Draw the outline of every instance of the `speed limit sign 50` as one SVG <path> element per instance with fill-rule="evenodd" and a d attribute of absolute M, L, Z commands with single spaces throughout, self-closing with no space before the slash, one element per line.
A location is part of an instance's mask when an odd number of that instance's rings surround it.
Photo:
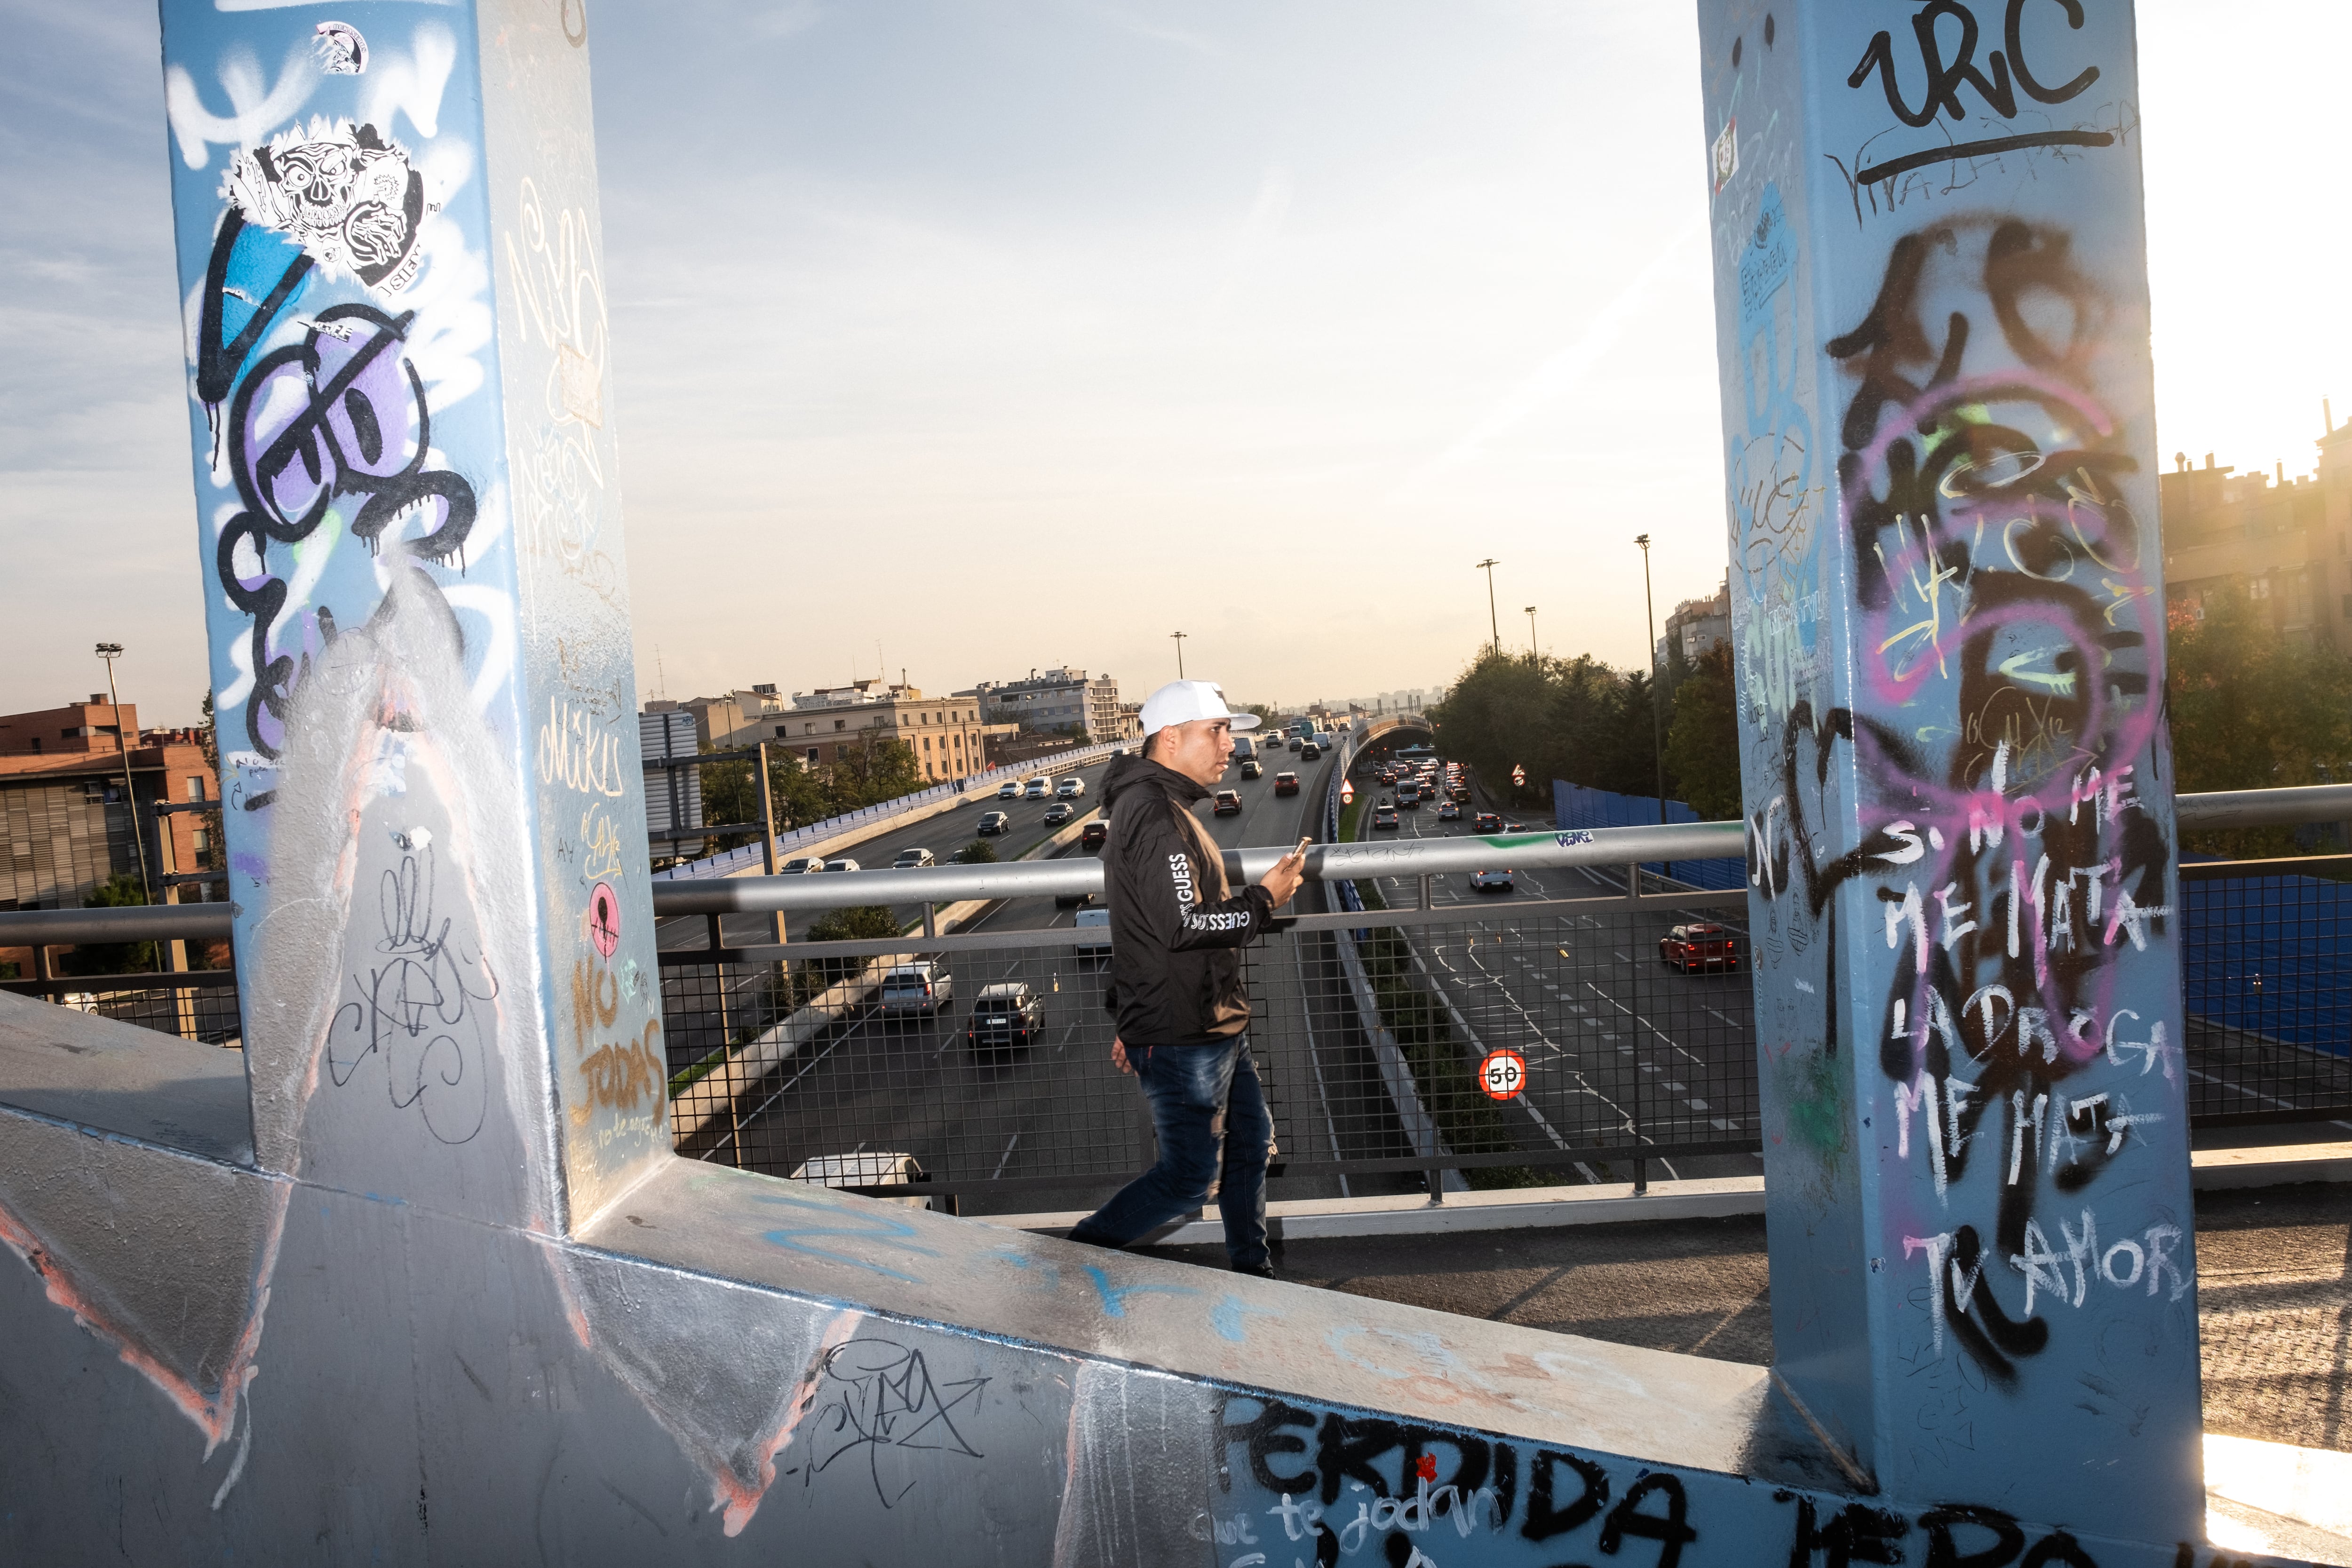
<path fill-rule="evenodd" d="M 1481 1061 L 1478 1071 L 1481 1087 L 1492 1100 L 1504 1100 L 1516 1097 L 1524 1088 L 1527 1078 L 1527 1064 L 1523 1055 L 1507 1048 L 1499 1048 L 1488 1053 Z"/>

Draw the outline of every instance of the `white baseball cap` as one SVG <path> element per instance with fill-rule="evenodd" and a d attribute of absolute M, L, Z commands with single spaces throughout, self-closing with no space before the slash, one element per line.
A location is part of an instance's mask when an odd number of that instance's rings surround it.
<path fill-rule="evenodd" d="M 1230 712 L 1221 688 L 1213 682 L 1200 680 L 1178 680 L 1154 690 L 1142 705 L 1139 720 L 1146 738 L 1170 725 L 1206 720 L 1229 720 L 1233 731 L 1238 732 L 1256 728 L 1260 721 L 1256 714 Z"/>

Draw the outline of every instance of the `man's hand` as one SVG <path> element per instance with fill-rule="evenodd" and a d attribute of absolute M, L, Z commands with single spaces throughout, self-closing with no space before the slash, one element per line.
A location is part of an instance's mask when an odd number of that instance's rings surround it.
<path fill-rule="evenodd" d="M 1260 882 L 1269 892 L 1274 906 L 1278 909 L 1288 902 L 1304 881 L 1304 855 L 1295 850 L 1281 858 Z"/>
<path fill-rule="evenodd" d="M 1115 1037 L 1111 1052 L 1111 1058 L 1114 1064 L 1122 1074 L 1132 1075 L 1134 1070 L 1128 1058 L 1122 1040 Z"/>

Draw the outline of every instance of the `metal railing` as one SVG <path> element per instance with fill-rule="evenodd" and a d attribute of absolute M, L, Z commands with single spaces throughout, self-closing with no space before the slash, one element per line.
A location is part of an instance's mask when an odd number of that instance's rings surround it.
<path fill-rule="evenodd" d="M 777 834 L 772 853 L 782 858 L 862 828 L 876 828 L 909 813 L 954 797 L 976 803 L 993 797 L 1003 784 L 1086 766 L 1114 754 L 1133 742 L 1109 742 L 1048 753 L 1027 763 L 1007 764 Z M 762 858 L 762 847 L 757 842 L 677 864 L 655 874 L 658 880 L 692 880 L 732 876 Z M 712 765 L 747 755 L 744 751 L 677 758 L 645 758 L 643 766 L 651 770 Z M 668 837 L 728 837 L 725 827 L 756 831 L 756 825 L 725 825 L 720 828 L 674 829 Z"/>
<path fill-rule="evenodd" d="M 1639 862 L 1743 856 L 1740 823 L 1515 835 L 1507 857 L 1515 868 L 1585 868 L 1626 890 L 1588 898 L 1367 910 L 1357 884 L 1391 879 L 1405 896 L 1497 860 L 1484 838 L 1316 845 L 1307 861 L 1325 908 L 1244 953 L 1255 1013 L 1251 1040 L 1274 1107 L 1281 1152 L 1276 1196 L 1416 1189 L 1645 1173 L 1649 1164 L 1746 1156 L 1759 1148 L 1755 1047 L 1746 973 L 1679 975 L 1659 966 L 1656 941 L 1666 926 L 1695 915 L 1739 925 L 1747 894 L 1696 891 L 1637 870 Z M 1141 1100 L 1110 1066 L 1102 932 L 1059 928 L 856 942 L 671 948 L 660 953 L 676 1133 L 683 1152 L 787 1175 L 826 1154 L 911 1154 L 941 1198 L 1005 1206 L 1082 1206 L 1149 1159 Z M 2180 866 L 2189 1106 L 2200 1126 L 2352 1117 L 2352 855 Z M 71 977 L 53 973 L 48 946 L 228 938 L 228 905 L 0 912 L 0 944 L 33 946 L 38 973 L 5 985 L 196 1038 L 235 1039 L 235 994 L 227 972 Z M 655 884 L 656 914 L 719 915 L 870 905 L 946 904 L 1099 893 L 1100 862 L 1084 855 L 1062 860 Z M 2352 785 L 2180 799 L 2182 826 L 2198 830 L 2352 817 Z M 887 972 L 917 963 L 945 984 L 929 1009 L 895 1010 L 882 985 Z M 1478 1065 L 1499 1049 L 1524 1062 L 1525 1089 L 1498 1101 L 1479 1087 Z M 1282 850 L 1227 851 L 1229 875 L 1255 879 Z M 1025 1005 L 980 1014 L 989 986 L 1027 986 Z M 1337 830 L 1336 796 L 1320 812 L 1327 838 Z"/>
<path fill-rule="evenodd" d="M 1636 1162 L 1751 1152 L 1759 1143 L 1744 976 L 1672 978 L 1655 965 L 1655 939 L 1692 901 L 1650 891 L 1638 901 L 1603 899 L 1384 914 L 1360 937 L 1349 912 L 1309 914 L 1243 952 L 1254 1013 L 1250 1041 L 1276 1127 L 1276 1197 L 1520 1185 L 1585 1175 L 1637 1174 Z M 681 1152 L 784 1176 L 828 1156 L 910 1154 L 928 1175 L 927 1194 L 1005 1208 L 1087 1207 L 1150 1162 L 1150 1131 L 1141 1099 L 1112 1066 L 1102 933 L 1065 929 L 879 941 L 664 954 L 665 1014 L 676 1134 Z M 1477 1078 L 1483 1058 L 1507 1048 L 1526 1060 L 1526 1086 L 1511 1100 L 1490 1099 Z M 919 967 L 930 995 L 884 981 Z"/>

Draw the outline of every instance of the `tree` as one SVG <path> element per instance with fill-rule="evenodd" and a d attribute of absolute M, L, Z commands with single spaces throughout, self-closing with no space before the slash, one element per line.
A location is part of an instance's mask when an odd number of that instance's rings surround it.
<path fill-rule="evenodd" d="M 999 862 L 1000 857 L 994 845 L 985 839 L 975 839 L 955 854 L 953 861 L 963 864 L 991 864 Z"/>
<path fill-rule="evenodd" d="M 1680 795 L 1704 820 L 1726 820 L 1742 814 L 1736 681 L 1730 645 L 1725 641 L 1706 651 L 1684 677 L 1674 695 L 1674 717 L 1667 745 L 1667 763 L 1680 784 Z"/>
<path fill-rule="evenodd" d="M 2352 779 L 2352 662 L 2334 650 L 2284 637 L 2241 586 L 2206 595 L 2202 620 L 2186 606 L 2174 610 L 2168 622 L 2168 710 L 2172 734 L 2176 789 L 2184 792 L 2283 787 Z M 2271 827 L 2196 836 L 2196 847 L 2236 857 L 2294 853 L 2294 828 Z"/>
<path fill-rule="evenodd" d="M 123 943 L 80 944 L 68 956 L 65 965 L 68 973 L 82 975 L 129 973 L 155 968 L 155 945 L 152 941 Z M 132 873 L 119 873 L 100 883 L 83 905 L 91 909 L 146 906 L 150 901 L 139 877 Z"/>
<path fill-rule="evenodd" d="M 832 806 L 835 812 L 854 810 L 912 794 L 926 786 L 914 750 L 899 740 L 870 736 L 840 746 L 827 777 Z"/>
<path fill-rule="evenodd" d="M 900 935 L 900 926 L 891 910 L 886 906 L 871 905 L 832 910 L 811 923 L 803 940 L 813 942 L 887 939 Z M 824 984 L 832 984 L 863 970 L 867 961 L 854 957 L 830 957 L 815 961 L 813 966 Z"/>
<path fill-rule="evenodd" d="M 769 757 L 770 791 L 777 831 L 782 832 L 836 815 L 827 780 L 816 771 L 802 766 L 791 751 L 772 745 Z M 758 823 L 761 808 L 751 759 L 705 764 L 700 770 L 703 820 L 715 823 Z M 730 835 L 714 840 L 714 847 L 723 849 L 755 841 L 754 835 Z"/>

